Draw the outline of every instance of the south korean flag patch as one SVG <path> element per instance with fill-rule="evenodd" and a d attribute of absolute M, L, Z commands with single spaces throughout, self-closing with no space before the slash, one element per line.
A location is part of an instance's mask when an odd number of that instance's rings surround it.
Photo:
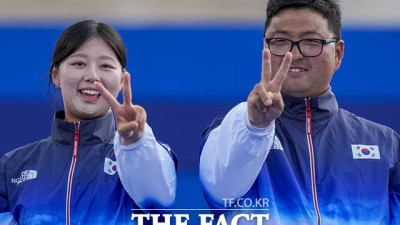
<path fill-rule="evenodd" d="M 379 148 L 377 145 L 359 145 L 361 144 L 355 145 L 356 144 L 352 145 L 351 144 L 353 156 L 353 159 L 380 159 L 380 155 Z"/>
<path fill-rule="evenodd" d="M 117 166 L 116 161 L 114 161 L 109 158 L 105 158 L 104 165 L 104 171 L 106 174 L 113 175 L 117 172 Z"/>

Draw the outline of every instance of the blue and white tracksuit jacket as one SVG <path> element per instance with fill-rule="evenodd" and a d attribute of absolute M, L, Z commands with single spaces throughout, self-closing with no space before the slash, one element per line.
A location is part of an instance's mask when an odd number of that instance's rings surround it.
<path fill-rule="evenodd" d="M 239 220 L 239 224 L 256 224 L 254 220 L 236 215 L 240 214 L 261 213 L 268 214 L 268 218 L 263 218 L 264 224 L 340 224 L 369 225 L 400 224 L 400 139 L 398 134 L 391 129 L 359 117 L 338 107 L 335 96 L 330 89 L 320 97 L 303 99 L 283 96 L 285 105 L 284 111 L 274 124 L 264 129 L 257 128 L 251 125 L 247 116 L 247 103 L 241 103 L 230 111 L 223 120 L 218 119 L 206 130 L 200 160 L 200 178 L 204 193 L 211 208 L 227 208 L 224 214 L 228 222 L 235 217 Z"/>
<path fill-rule="evenodd" d="M 143 137 L 132 145 L 124 146 L 120 144 L 118 134 L 115 130 L 115 124 L 112 112 L 101 118 L 77 123 L 65 122 L 63 111 L 58 111 L 54 117 L 51 137 L 21 147 L 4 155 L 0 161 L 0 213 L 2 213 L 0 224 L 6 224 L 5 214 L 10 211 L 14 220 L 8 219 L 10 224 L 14 223 L 30 225 L 39 224 L 49 224 L 53 225 L 64 224 L 86 224 L 90 225 L 109 224 L 136 224 L 131 219 L 132 213 L 138 213 L 145 209 L 158 208 L 169 208 L 174 206 L 176 186 L 175 159 L 169 147 L 156 141 L 150 127 L 146 124 Z"/>

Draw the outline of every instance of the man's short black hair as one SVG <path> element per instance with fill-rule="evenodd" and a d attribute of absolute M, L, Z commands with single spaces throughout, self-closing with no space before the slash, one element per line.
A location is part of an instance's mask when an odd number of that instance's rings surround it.
<path fill-rule="evenodd" d="M 333 33 L 335 39 L 341 39 L 341 11 L 340 6 L 337 0 L 269 0 L 266 11 L 267 13 L 267 17 L 265 23 L 264 36 L 267 29 L 274 15 L 275 15 L 279 12 L 284 9 L 304 9 L 304 8 L 313 10 L 321 14 L 325 18 L 327 19 L 328 23 L 328 27 Z"/>

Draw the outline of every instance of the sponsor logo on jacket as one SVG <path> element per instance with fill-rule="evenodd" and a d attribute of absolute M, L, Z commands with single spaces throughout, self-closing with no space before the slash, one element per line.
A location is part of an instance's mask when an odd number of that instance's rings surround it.
<path fill-rule="evenodd" d="M 21 173 L 21 174 L 19 178 L 11 178 L 11 183 L 13 184 L 17 184 L 17 185 L 23 182 L 29 180 L 38 178 L 37 177 L 37 171 L 35 170 L 26 170 L 22 172 Z"/>
<path fill-rule="evenodd" d="M 350 146 L 352 147 L 353 159 L 380 159 L 380 155 L 379 148 L 377 145 L 368 145 L 354 144 Z"/>
<path fill-rule="evenodd" d="M 117 166 L 116 161 L 114 161 L 109 158 L 105 158 L 104 165 L 104 171 L 106 174 L 113 175 L 117 172 Z"/>

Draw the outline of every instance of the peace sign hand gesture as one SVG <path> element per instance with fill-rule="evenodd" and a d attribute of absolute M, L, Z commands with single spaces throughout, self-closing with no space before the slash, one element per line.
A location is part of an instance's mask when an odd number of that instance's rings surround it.
<path fill-rule="evenodd" d="M 95 84 L 101 94 L 110 105 L 114 113 L 116 120 L 117 129 L 120 136 L 122 138 L 121 143 L 124 145 L 129 145 L 134 143 L 142 137 L 147 117 L 146 111 L 141 106 L 132 104 L 132 99 L 130 79 L 130 74 L 126 71 L 123 76 L 123 104 L 120 104 L 117 100 L 101 83 L 97 82 Z"/>
<path fill-rule="evenodd" d="M 261 79 L 260 83 L 256 84 L 254 88 L 249 95 L 247 100 L 248 114 L 250 122 L 254 127 L 264 128 L 270 125 L 274 119 L 278 118 L 281 114 L 283 110 L 284 106 L 282 96 L 280 92 L 283 83 L 285 79 L 289 69 L 291 62 L 292 58 L 292 54 L 290 52 L 286 53 L 281 65 L 277 73 L 271 81 L 271 57 L 270 53 L 268 49 L 263 49 L 263 59 L 262 66 Z"/>

